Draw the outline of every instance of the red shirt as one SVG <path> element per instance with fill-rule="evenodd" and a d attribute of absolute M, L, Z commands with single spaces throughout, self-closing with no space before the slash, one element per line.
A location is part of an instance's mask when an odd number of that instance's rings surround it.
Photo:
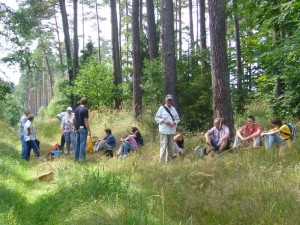
<path fill-rule="evenodd" d="M 253 124 L 251 127 L 247 124 L 245 125 L 241 128 L 241 132 L 244 133 L 244 136 L 247 137 L 255 133 L 259 130 L 261 131 L 262 130 L 260 125 L 258 124 Z M 249 141 L 253 141 L 253 138 L 249 139 L 247 140 Z"/>

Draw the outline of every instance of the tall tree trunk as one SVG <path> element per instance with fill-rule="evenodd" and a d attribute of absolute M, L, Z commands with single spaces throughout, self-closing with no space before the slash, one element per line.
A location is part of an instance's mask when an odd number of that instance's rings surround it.
<path fill-rule="evenodd" d="M 48 85 L 49 90 L 50 100 L 53 96 L 53 82 L 51 70 L 50 63 L 48 58 L 45 54 L 45 60 L 47 68 L 48 73 L 49 87 Z"/>
<path fill-rule="evenodd" d="M 79 58 L 78 54 L 79 48 L 78 31 L 78 0 L 73 0 L 74 19 L 74 27 L 73 46 L 74 50 L 73 57 L 73 77 L 74 81 L 76 79 L 79 65 Z M 72 99 L 72 104 L 73 108 L 76 108 L 77 104 L 77 101 L 75 96 L 73 94 Z"/>
<path fill-rule="evenodd" d="M 147 14 L 148 35 L 149 47 L 149 52 L 150 60 L 156 59 L 158 56 L 158 48 L 157 37 L 157 33 L 156 29 L 155 20 L 154 7 L 153 0 L 146 0 Z"/>
<path fill-rule="evenodd" d="M 199 41 L 199 25 L 200 27 L 199 22 L 200 21 L 199 14 L 199 8 L 200 8 L 199 4 L 199 0 L 196 0 L 196 18 L 197 18 L 196 22 L 197 20 L 196 25 L 197 23 L 196 30 L 196 43 L 197 41 L 196 48 L 198 52 L 199 49 L 199 43 L 198 45 Z"/>
<path fill-rule="evenodd" d="M 162 60 L 164 75 L 164 80 L 165 90 L 166 94 L 172 94 L 175 98 L 175 105 L 179 106 L 178 105 L 178 100 L 176 90 L 177 77 L 176 68 L 175 52 L 174 33 L 174 28 L 173 5 L 173 0 L 162 0 L 161 5 L 161 13 L 162 45 Z"/>
<path fill-rule="evenodd" d="M 190 44 L 191 52 L 195 51 L 194 50 L 194 35 L 193 20 L 193 0 L 189 0 L 189 17 L 190 33 L 190 39 L 191 43 Z"/>
<path fill-rule="evenodd" d="M 127 44 L 126 47 L 126 62 L 128 68 L 129 66 L 129 45 Z M 127 35 L 125 35 L 126 43 L 128 43 L 129 43 L 129 34 L 128 36 L 129 30 L 129 23 L 126 23 L 126 31 Z M 126 7 L 125 5 L 126 11 L 126 18 L 128 18 L 129 14 L 128 0 L 125 0 Z"/>
<path fill-rule="evenodd" d="M 178 41 L 179 49 L 179 59 L 183 58 L 182 57 L 182 4 L 181 0 L 178 0 L 178 11 L 179 17 L 178 15 L 179 31 L 179 37 Z"/>
<path fill-rule="evenodd" d="M 114 79 L 115 91 L 114 96 L 115 106 L 116 110 L 121 108 L 121 104 L 122 102 L 120 98 L 121 94 L 121 90 L 119 85 L 122 83 L 121 65 L 120 52 L 119 42 L 118 37 L 119 39 L 118 32 L 118 22 L 117 18 L 116 1 L 114 0 L 110 0 L 111 8 L 111 15 L 112 35 L 112 51 L 113 69 Z"/>
<path fill-rule="evenodd" d="M 141 0 L 132 0 L 132 39 L 133 61 L 133 108 L 134 114 L 136 118 L 142 115 L 142 93 L 140 85 L 141 83 L 141 72 L 142 64 L 140 47 L 139 16 L 139 1 Z"/>
<path fill-rule="evenodd" d="M 98 39 L 98 58 L 101 63 L 101 41 L 100 36 L 101 32 L 100 27 L 100 21 L 98 9 L 98 1 L 96 0 L 96 6 L 95 4 L 96 11 L 97 27 L 97 32 L 98 36 L 97 41 Z"/>
<path fill-rule="evenodd" d="M 65 0 L 59 0 L 59 4 L 62 18 L 63 29 L 64 33 L 64 40 L 66 49 L 67 61 L 68 73 L 69 77 L 69 81 L 73 81 L 73 75 L 72 64 L 71 45 L 70 37 L 69 32 L 69 28 L 67 15 L 65 3 Z"/>
<path fill-rule="evenodd" d="M 276 78 L 275 85 L 275 97 L 278 98 L 284 93 L 283 88 L 284 90 L 284 85 L 283 80 L 282 80 L 279 72 L 277 68 L 277 65 L 274 65 L 273 72 Z M 275 46 L 279 44 L 279 41 L 277 37 L 279 30 L 279 29 L 276 25 L 273 29 L 273 45 Z"/>
<path fill-rule="evenodd" d="M 199 9 L 200 15 L 200 47 L 201 55 L 204 56 L 205 51 L 207 48 L 206 28 L 205 11 L 205 0 L 199 0 L 199 4 L 200 10 Z M 208 67 L 208 63 L 204 57 L 203 56 L 201 62 L 201 66 L 202 74 L 204 74 L 205 73 Z"/>
<path fill-rule="evenodd" d="M 234 24 L 235 38 L 236 52 L 236 56 L 237 76 L 237 111 L 240 112 L 242 111 L 243 107 L 243 100 L 244 102 L 243 95 L 243 84 L 242 86 L 243 78 L 243 73 L 241 57 L 241 46 L 240 42 L 239 25 L 239 20 L 237 14 L 237 5 L 236 0 L 233 0 L 234 14 Z"/>
<path fill-rule="evenodd" d="M 56 31 L 58 40 L 58 44 L 57 49 L 58 49 L 59 57 L 61 65 L 61 71 L 63 76 L 65 75 L 64 71 L 62 66 L 63 66 L 64 63 L 63 62 L 62 50 L 60 38 L 58 25 L 57 20 L 56 13 L 55 15 L 55 19 Z"/>
<path fill-rule="evenodd" d="M 85 19 L 84 15 L 85 17 L 84 12 L 84 0 L 82 0 L 81 4 L 82 8 L 82 51 L 84 50 L 85 46 L 85 28 L 84 30 L 85 26 Z M 96 1 L 97 3 L 97 0 Z"/>
<path fill-rule="evenodd" d="M 226 40 L 225 21 L 226 17 L 225 8 L 225 1 L 213 0 L 208 0 L 208 5 L 210 21 L 210 32 L 211 54 L 212 76 L 213 100 L 213 104 L 214 118 L 219 117 L 223 119 L 230 130 L 231 138 L 233 137 L 234 133 L 234 126 L 232 106 L 230 92 L 229 77 L 227 57 L 226 46 Z"/>

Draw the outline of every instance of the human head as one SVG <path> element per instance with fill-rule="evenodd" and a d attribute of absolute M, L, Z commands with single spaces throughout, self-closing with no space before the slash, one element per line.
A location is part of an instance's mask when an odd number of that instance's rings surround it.
<path fill-rule="evenodd" d="M 173 96 L 169 94 L 167 94 L 165 98 L 165 102 L 168 107 L 172 106 L 173 104 Z"/>
<path fill-rule="evenodd" d="M 134 132 L 138 131 L 138 128 L 136 127 L 132 127 L 131 131 L 133 132 L 131 133 L 136 133 Z"/>
<path fill-rule="evenodd" d="M 24 111 L 24 115 L 27 117 L 30 113 L 30 110 L 29 109 L 25 109 Z"/>
<path fill-rule="evenodd" d="M 220 129 L 222 127 L 222 123 L 225 121 L 221 118 L 215 118 L 214 122 L 214 126 L 218 129 Z"/>
<path fill-rule="evenodd" d="M 81 102 L 82 105 L 86 106 L 88 102 L 88 101 L 86 97 L 82 97 Z"/>
<path fill-rule="evenodd" d="M 110 128 L 106 128 L 105 131 L 107 134 L 111 134 L 112 133 Z"/>
<path fill-rule="evenodd" d="M 67 110 L 66 110 L 68 114 L 71 114 L 72 112 L 72 107 L 67 107 Z"/>
<path fill-rule="evenodd" d="M 282 126 L 282 122 L 280 118 L 276 117 L 274 117 L 271 122 L 271 124 L 275 127 L 281 127 Z"/>
<path fill-rule="evenodd" d="M 252 125 L 255 121 L 255 120 L 254 116 L 251 116 L 251 115 L 247 117 L 247 123 L 248 125 Z"/>
<path fill-rule="evenodd" d="M 32 114 L 29 114 L 27 117 L 28 120 L 33 121 L 34 117 Z"/>

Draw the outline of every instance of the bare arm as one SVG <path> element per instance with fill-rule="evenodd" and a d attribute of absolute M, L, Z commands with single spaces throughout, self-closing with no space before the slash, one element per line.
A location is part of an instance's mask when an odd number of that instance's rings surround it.
<path fill-rule="evenodd" d="M 88 131 L 88 135 L 90 136 L 91 135 L 91 131 L 90 131 L 88 118 L 84 118 L 85 127 L 86 127 Z"/>

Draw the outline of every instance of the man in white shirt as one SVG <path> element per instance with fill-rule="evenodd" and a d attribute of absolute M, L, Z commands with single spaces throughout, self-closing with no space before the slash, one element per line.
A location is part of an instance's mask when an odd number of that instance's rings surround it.
<path fill-rule="evenodd" d="M 176 127 L 177 125 L 180 121 L 178 114 L 176 110 L 172 105 L 173 105 L 173 99 L 172 95 L 167 94 L 165 98 L 165 104 L 164 106 L 160 106 L 157 112 L 155 117 L 155 121 L 159 124 L 160 142 L 160 162 L 168 162 L 171 158 L 173 155 L 173 146 L 174 144 L 173 139 L 174 135 L 176 132 Z"/>
<path fill-rule="evenodd" d="M 27 147 L 26 142 L 24 136 L 24 126 L 27 120 L 27 116 L 30 114 L 30 110 L 29 109 L 25 109 L 27 110 L 24 110 L 24 114 L 23 115 L 20 119 L 19 134 L 22 146 L 21 157 L 21 158 L 25 159 L 26 157 L 26 149 Z"/>
<path fill-rule="evenodd" d="M 32 122 L 34 118 L 34 116 L 30 114 L 29 114 L 27 118 L 27 120 L 24 126 L 24 138 L 26 142 L 27 145 L 25 157 L 24 159 L 28 161 L 30 157 L 31 148 L 32 149 L 33 149 L 35 157 L 38 158 L 40 155 L 38 147 L 35 140 L 36 140 L 35 135 L 35 134 Z"/>

